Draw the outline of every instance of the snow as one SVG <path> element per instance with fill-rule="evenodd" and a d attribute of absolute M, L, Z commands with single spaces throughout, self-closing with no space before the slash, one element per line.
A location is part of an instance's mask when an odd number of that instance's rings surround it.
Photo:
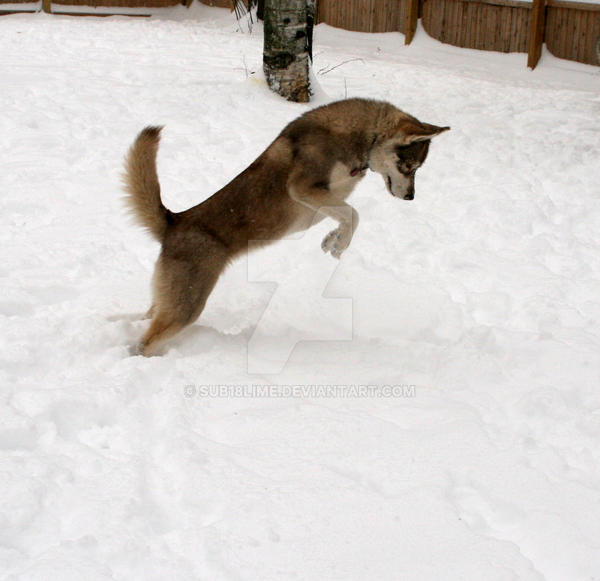
<path fill-rule="evenodd" d="M 224 274 L 198 323 L 173 341 L 162 358 L 130 357 L 129 349 L 148 324 L 137 317 L 149 306 L 149 281 L 158 246 L 125 216 L 119 183 L 123 155 L 139 129 L 148 124 L 166 124 L 158 163 L 166 206 L 177 211 L 205 199 L 251 162 L 288 122 L 308 107 L 284 102 L 268 92 L 260 74 L 262 33 L 241 33 L 229 11 L 198 6 L 157 11 L 151 19 L 14 15 L 1 18 L 0 171 L 1 252 L 0 579 L 7 580 L 321 579 L 326 580 L 580 580 L 597 578 L 600 567 L 600 189 L 600 76 L 597 68 L 557 59 L 545 52 L 535 72 L 525 68 L 525 56 L 462 50 L 433 41 L 420 29 L 409 48 L 400 34 L 356 34 L 318 25 L 315 38 L 316 104 L 352 95 L 386 99 L 425 121 L 453 127 L 434 141 L 426 164 L 418 173 L 414 203 L 391 198 L 378 175 L 369 174 L 350 199 L 362 218 L 352 244 L 339 263 L 320 251 L 320 241 L 333 225 L 330 221 L 239 261 Z"/>

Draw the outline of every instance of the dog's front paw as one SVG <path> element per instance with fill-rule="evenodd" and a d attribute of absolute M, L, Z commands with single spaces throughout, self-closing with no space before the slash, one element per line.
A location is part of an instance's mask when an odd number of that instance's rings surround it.
<path fill-rule="evenodd" d="M 351 238 L 342 228 L 337 228 L 326 235 L 322 242 L 321 246 L 324 252 L 326 253 L 330 252 L 332 256 L 339 259 L 344 251 L 349 246 Z"/>

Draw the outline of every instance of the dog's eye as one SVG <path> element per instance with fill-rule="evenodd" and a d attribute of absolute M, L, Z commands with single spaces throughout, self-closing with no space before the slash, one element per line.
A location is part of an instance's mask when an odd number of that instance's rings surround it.
<path fill-rule="evenodd" d="M 406 175 L 410 175 L 414 173 L 418 167 L 417 165 L 411 163 L 405 162 L 399 162 L 397 165 L 398 169 L 402 174 Z"/>

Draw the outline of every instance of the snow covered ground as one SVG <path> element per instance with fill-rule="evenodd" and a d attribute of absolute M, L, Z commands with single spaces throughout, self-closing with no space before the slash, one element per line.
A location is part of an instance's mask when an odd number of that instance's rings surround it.
<path fill-rule="evenodd" d="M 353 95 L 385 99 L 429 122 L 453 127 L 434 141 L 427 163 L 419 172 L 414 203 L 391 198 L 378 175 L 368 175 L 351 199 L 362 219 L 354 241 L 339 263 L 320 251 L 320 241 L 333 225 L 325 221 L 300 238 L 284 241 L 233 265 L 220 281 L 199 322 L 172 342 L 162 358 L 130 357 L 128 351 L 148 323 L 135 318 L 149 306 L 149 280 L 158 245 L 130 223 L 123 210 L 119 183 L 122 157 L 137 132 L 148 123 L 166 124 L 158 163 L 166 206 L 179 211 L 207 197 L 251 162 L 288 122 L 307 108 L 271 96 L 260 75 L 262 32 L 241 33 L 228 11 L 199 7 L 164 11 L 151 19 L 100 19 L 18 14 L 0 19 L 0 214 L 2 218 L 0 269 L 0 580 L 374 580 L 599 580 L 600 574 L 600 69 L 544 56 L 534 73 L 525 68 L 526 56 L 466 51 L 434 42 L 421 29 L 409 48 L 400 34 L 361 35 L 318 26 L 315 38 L 316 104 Z M 309 386 L 335 385 L 347 396 L 354 386 L 374 385 L 362 398 L 335 397 Z M 270 386 L 272 397 L 234 397 L 255 385 Z M 214 385 L 230 385 L 228 397 L 214 397 Z"/>

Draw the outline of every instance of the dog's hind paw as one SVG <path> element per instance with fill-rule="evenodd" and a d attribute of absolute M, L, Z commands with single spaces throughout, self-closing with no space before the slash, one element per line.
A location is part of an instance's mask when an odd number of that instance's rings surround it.
<path fill-rule="evenodd" d="M 140 342 L 136 344 L 129 347 L 129 355 L 133 357 L 138 356 L 149 357 L 154 355 L 154 351 L 148 350 L 146 343 Z"/>
<path fill-rule="evenodd" d="M 128 350 L 129 352 L 129 356 L 134 357 L 136 356 L 143 355 L 142 351 L 143 347 L 140 343 L 138 343 L 134 345 L 130 345 L 130 346 Z"/>

